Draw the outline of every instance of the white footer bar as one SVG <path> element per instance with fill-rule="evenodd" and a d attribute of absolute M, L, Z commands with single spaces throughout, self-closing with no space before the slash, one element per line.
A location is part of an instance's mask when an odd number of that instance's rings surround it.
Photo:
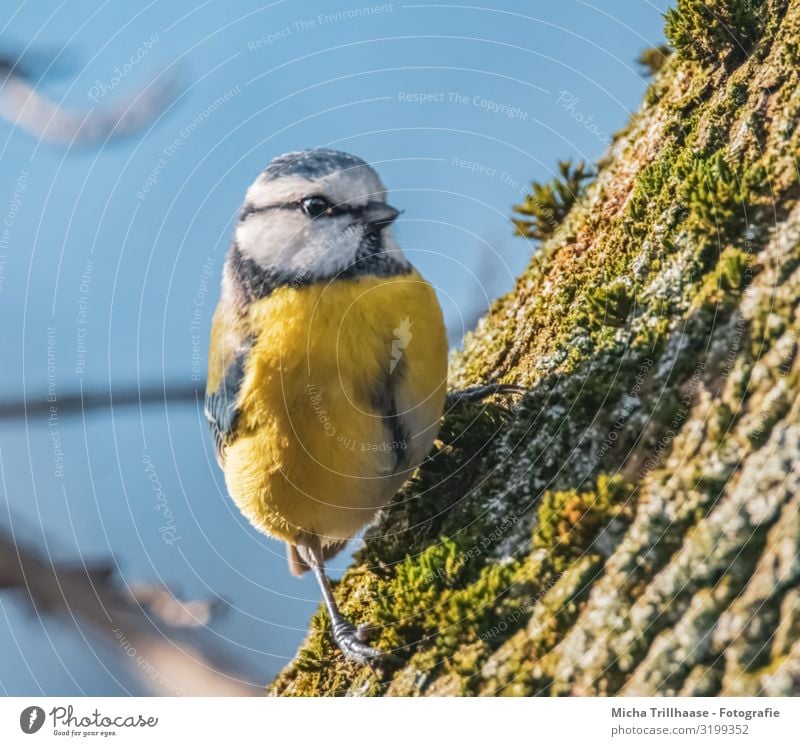
<path fill-rule="evenodd" d="M 233 746 L 255 743 L 288 745 L 353 746 L 368 742 L 381 746 L 414 746 L 432 743 L 480 744 L 517 743 L 562 746 L 570 744 L 698 744 L 702 743 L 761 744 L 800 743 L 800 698 L 663 698 L 459 699 L 455 698 L 405 699 L 139 698 L 7 698 L 0 699 L 0 744 L 42 744 L 56 742 L 130 743 Z"/>

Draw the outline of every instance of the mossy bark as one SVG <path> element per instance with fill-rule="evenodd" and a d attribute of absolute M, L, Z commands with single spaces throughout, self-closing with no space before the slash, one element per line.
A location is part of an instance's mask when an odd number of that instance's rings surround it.
<path fill-rule="evenodd" d="M 374 625 L 374 644 L 399 656 L 380 676 L 346 661 L 332 644 L 325 616 L 318 612 L 296 659 L 268 690 L 275 695 L 800 694 L 800 358 L 800 134 L 800 2 L 766 0 L 743 53 L 710 54 L 715 36 L 702 39 L 703 55 L 687 54 L 688 35 L 654 79 L 644 104 L 604 157 L 598 177 L 535 256 L 512 292 L 497 301 L 451 363 L 453 387 L 494 380 L 522 383 L 530 389 L 510 420 L 497 405 L 464 407 L 447 415 L 436 451 L 381 517 L 336 590 L 343 609 L 354 621 Z M 688 17 L 697 3 L 685 2 L 671 22 L 701 35 L 703 20 Z"/>

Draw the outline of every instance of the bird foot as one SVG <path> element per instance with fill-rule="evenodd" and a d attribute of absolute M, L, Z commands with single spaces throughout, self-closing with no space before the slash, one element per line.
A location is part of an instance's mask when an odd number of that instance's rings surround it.
<path fill-rule="evenodd" d="M 366 626 L 361 626 L 357 629 L 350 623 L 341 617 L 333 623 L 333 634 L 334 640 L 341 651 L 347 658 L 362 665 L 375 666 L 392 657 L 388 654 L 365 644 L 370 628 Z"/>

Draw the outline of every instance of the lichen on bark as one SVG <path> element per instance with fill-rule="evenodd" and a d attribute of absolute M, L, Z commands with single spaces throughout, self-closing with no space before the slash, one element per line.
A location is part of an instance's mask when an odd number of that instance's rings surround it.
<path fill-rule="evenodd" d="M 512 292 L 498 300 L 451 361 L 452 387 L 494 380 L 522 383 L 529 389 L 510 420 L 497 405 L 463 407 L 447 414 L 437 448 L 372 529 L 335 593 L 353 621 L 374 625 L 374 644 L 398 656 L 380 675 L 345 661 L 332 644 L 326 616 L 318 612 L 297 657 L 268 688 L 274 695 L 800 694 L 800 359 L 800 183 L 798 179 L 800 95 L 800 3 L 778 0 L 751 3 L 752 17 L 739 12 L 740 0 L 714 0 L 738 25 L 726 44 L 719 26 L 703 24 L 703 4 L 682 0 L 667 22 L 677 51 L 662 64 L 639 111 L 612 144 L 593 183 L 531 260 Z"/>

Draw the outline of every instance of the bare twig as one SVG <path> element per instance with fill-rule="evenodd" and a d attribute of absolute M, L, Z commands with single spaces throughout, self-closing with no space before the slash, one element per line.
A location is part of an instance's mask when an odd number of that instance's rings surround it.
<path fill-rule="evenodd" d="M 17 59 L 0 55 L 0 115 L 14 125 L 41 139 L 64 145 L 92 146 L 139 131 L 158 119 L 174 99 L 178 88 L 175 76 L 163 73 L 143 89 L 112 104 L 99 105 L 85 111 L 70 111 L 42 95 L 30 81 L 30 70 Z"/>
<path fill-rule="evenodd" d="M 149 687 L 160 694 L 202 696 L 248 696 L 258 691 L 258 686 L 245 683 L 252 678 L 201 638 L 200 632 L 182 629 L 189 624 L 202 627 L 212 610 L 208 605 L 180 602 L 164 588 L 135 588 L 127 593 L 119 590 L 113 580 L 113 567 L 109 564 L 83 565 L 48 562 L 30 549 L 18 545 L 4 530 L 0 529 L 0 590 L 20 593 L 36 612 L 63 617 L 67 615 L 113 641 L 125 658 L 135 663 L 138 672 Z M 182 628 L 169 627 L 162 622 L 164 618 L 178 624 Z M 151 613 L 153 607 L 158 607 L 155 615 Z"/>
<path fill-rule="evenodd" d="M 127 407 L 132 406 L 141 407 L 158 405 L 202 402 L 204 395 L 204 384 L 194 382 L 190 384 L 179 383 L 122 388 L 113 392 L 94 390 L 70 392 L 66 394 L 59 394 L 56 403 L 59 416 L 79 413 L 97 409 Z M 47 394 L 42 393 L 23 399 L 10 399 L 0 402 L 0 419 L 15 419 L 49 413 L 54 402 L 48 400 Z"/>

